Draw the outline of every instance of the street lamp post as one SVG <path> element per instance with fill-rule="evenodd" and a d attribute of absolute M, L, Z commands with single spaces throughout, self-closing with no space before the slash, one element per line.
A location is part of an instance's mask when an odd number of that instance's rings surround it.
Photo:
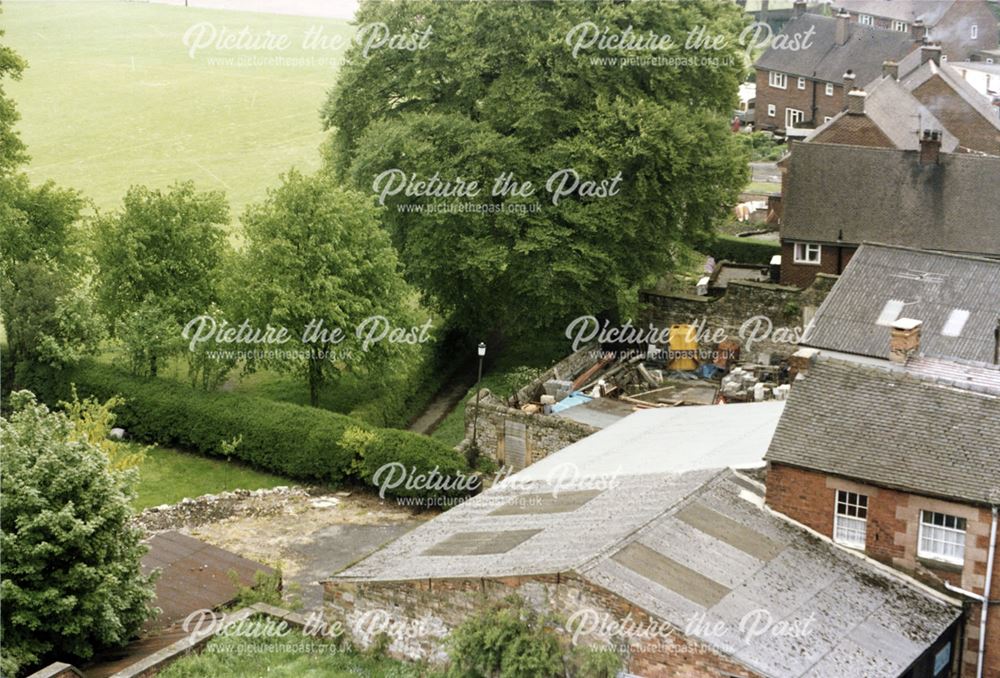
<path fill-rule="evenodd" d="M 477 352 L 479 360 L 478 367 L 478 373 L 476 385 L 476 401 L 474 419 L 473 446 L 478 453 L 478 440 L 477 436 L 478 426 L 478 421 L 480 394 L 480 385 L 482 374 L 483 359 L 486 353 L 486 346 L 484 342 L 480 342 L 477 348 Z"/>

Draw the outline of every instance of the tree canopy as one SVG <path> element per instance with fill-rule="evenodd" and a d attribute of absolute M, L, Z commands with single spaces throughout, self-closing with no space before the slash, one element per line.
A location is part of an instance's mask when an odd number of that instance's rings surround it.
<path fill-rule="evenodd" d="M 442 2 L 406 0 L 397 3 L 363 2 L 355 19 L 360 24 L 383 22 L 396 34 L 430 33 L 422 48 L 412 50 L 353 46 L 324 107 L 324 120 L 332 132 L 326 155 L 329 170 L 376 199 L 375 178 L 395 170 L 407 178 L 478 181 L 483 191 L 471 198 L 408 195 L 406 189 L 386 197 L 384 218 L 411 280 L 468 329 L 530 329 L 568 317 L 614 308 L 618 294 L 670 269 L 675 243 L 709 232 L 746 180 L 746 161 L 727 125 L 745 66 L 736 40 L 744 22 L 736 5 L 705 0 L 675 3 L 558 1 L 523 3 Z M 671 35 L 675 49 L 647 52 L 638 56 L 679 58 L 676 62 L 629 63 L 632 52 L 576 47 L 574 30 L 596 30 L 611 34 Z M 581 185 L 554 204 L 545 184 L 555 173 L 574 170 Z M 495 205 L 485 212 L 418 211 L 408 205 L 459 201 Z M 537 188 L 532 196 L 492 195 L 493 183 L 502 174 Z M 725 37 L 719 49 L 682 47 L 687 37 L 696 34 Z M 617 193 L 601 197 L 585 190 L 584 181 L 609 184 L 618 176 Z"/>

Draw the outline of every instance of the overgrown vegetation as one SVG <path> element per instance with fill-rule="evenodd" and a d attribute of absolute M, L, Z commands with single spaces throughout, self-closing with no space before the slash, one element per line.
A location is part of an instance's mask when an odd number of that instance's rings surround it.
<path fill-rule="evenodd" d="M 787 144 L 779 140 L 769 133 L 765 132 L 754 132 L 735 135 L 740 145 L 749 153 L 751 162 L 773 162 L 782 158 L 787 151 Z"/>

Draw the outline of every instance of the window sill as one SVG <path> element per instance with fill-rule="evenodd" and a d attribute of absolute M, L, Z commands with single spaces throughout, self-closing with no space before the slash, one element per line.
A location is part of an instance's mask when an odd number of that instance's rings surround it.
<path fill-rule="evenodd" d="M 955 573 L 962 573 L 965 565 L 949 561 L 941 560 L 926 556 L 918 556 L 917 561 L 923 566 L 929 569 Z"/>
<path fill-rule="evenodd" d="M 820 266 L 822 262 L 816 261 L 811 261 L 797 260 L 793 259 L 793 263 L 801 265 Z"/>

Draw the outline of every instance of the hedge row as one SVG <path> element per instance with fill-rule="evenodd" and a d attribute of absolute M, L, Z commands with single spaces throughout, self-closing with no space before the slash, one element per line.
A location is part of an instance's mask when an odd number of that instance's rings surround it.
<path fill-rule="evenodd" d="M 430 438 L 400 430 L 376 428 L 347 416 L 315 408 L 230 393 L 207 393 L 169 380 L 138 377 L 117 368 L 87 361 L 74 368 L 54 372 L 44 368 L 33 368 L 19 374 L 18 382 L 35 391 L 39 398 L 53 405 L 70 397 L 72 383 L 80 396 L 105 400 L 119 394 L 126 402 L 116 408 L 117 424 L 139 441 L 196 451 L 208 455 L 220 455 L 224 442 L 242 438 L 232 455 L 259 468 L 298 480 L 336 484 L 354 475 L 369 482 L 377 467 L 368 469 L 375 460 L 385 463 L 397 461 L 426 475 L 436 467 L 443 473 L 467 472 L 466 459 L 454 450 Z M 389 489 L 386 495 L 419 496 Z"/>
<path fill-rule="evenodd" d="M 728 261 L 736 263 L 745 263 L 765 265 L 769 264 L 772 256 L 781 253 L 781 248 L 778 242 L 765 241 L 724 235 L 720 235 L 710 247 L 710 254 L 718 261 Z"/>

